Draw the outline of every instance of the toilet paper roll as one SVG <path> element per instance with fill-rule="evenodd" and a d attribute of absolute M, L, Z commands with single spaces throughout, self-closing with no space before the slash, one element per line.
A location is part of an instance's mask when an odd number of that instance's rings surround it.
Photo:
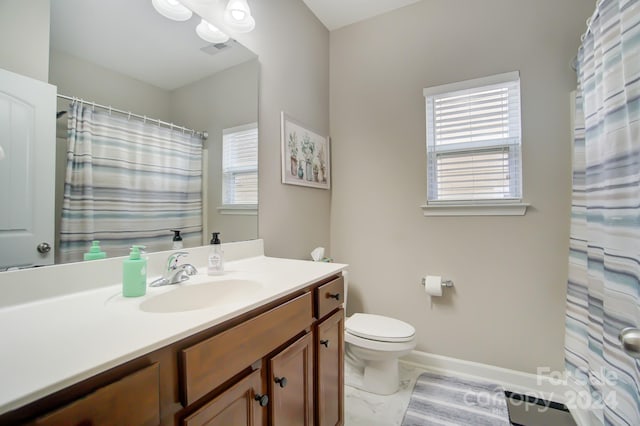
<path fill-rule="evenodd" d="M 428 275 L 425 279 L 425 292 L 433 297 L 437 297 L 442 296 L 443 291 L 442 288 L 442 280 L 441 276 L 434 276 Z"/>

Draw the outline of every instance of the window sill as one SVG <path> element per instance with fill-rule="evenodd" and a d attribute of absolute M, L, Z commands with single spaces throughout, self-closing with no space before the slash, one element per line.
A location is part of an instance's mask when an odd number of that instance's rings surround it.
<path fill-rule="evenodd" d="M 531 204 L 525 203 L 493 203 L 471 204 L 431 204 L 421 206 L 424 216 L 521 216 L 525 215 L 527 208 Z"/>
<path fill-rule="evenodd" d="M 258 215 L 258 209 L 257 205 L 224 205 L 217 208 L 219 214 L 226 215 Z"/>

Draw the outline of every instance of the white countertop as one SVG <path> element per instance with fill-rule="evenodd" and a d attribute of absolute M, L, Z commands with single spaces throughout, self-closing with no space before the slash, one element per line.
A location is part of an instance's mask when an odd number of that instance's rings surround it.
<path fill-rule="evenodd" d="M 227 262 L 224 275 L 206 278 L 214 280 L 234 279 L 255 281 L 262 287 L 238 301 L 201 309 L 172 313 L 157 313 L 143 312 L 140 308 L 141 303 L 159 294 L 172 291 L 180 286 L 199 285 L 206 275 L 206 267 L 198 267 L 199 274 L 182 284 L 148 289 L 145 296 L 137 298 L 122 298 L 119 283 L 0 308 L 0 337 L 2 344 L 0 355 L 0 415 L 87 378 L 232 318 L 343 270 L 347 265 L 340 264 L 273 258 L 258 256 Z"/>

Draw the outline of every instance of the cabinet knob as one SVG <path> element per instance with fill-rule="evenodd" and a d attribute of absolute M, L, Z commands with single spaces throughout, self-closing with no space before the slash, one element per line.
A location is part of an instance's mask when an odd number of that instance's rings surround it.
<path fill-rule="evenodd" d="M 274 378 L 274 380 L 281 388 L 283 388 L 287 385 L 287 381 L 286 377 L 278 377 Z"/>
<path fill-rule="evenodd" d="M 328 296 L 330 298 L 332 298 L 338 301 L 339 299 L 340 301 L 340 293 L 334 293 L 336 294 L 329 293 Z"/>
<path fill-rule="evenodd" d="M 255 400 L 259 402 L 259 405 L 263 407 L 267 406 L 269 402 L 269 398 L 268 395 L 264 394 L 265 395 L 256 394 L 254 398 Z"/>
<path fill-rule="evenodd" d="M 329 340 L 327 339 L 322 339 L 324 340 L 320 340 L 320 344 L 325 346 L 327 349 L 329 346 Z"/>

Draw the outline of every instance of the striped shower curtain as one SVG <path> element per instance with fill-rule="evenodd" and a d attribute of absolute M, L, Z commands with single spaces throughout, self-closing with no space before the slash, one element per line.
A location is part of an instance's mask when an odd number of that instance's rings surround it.
<path fill-rule="evenodd" d="M 202 141 L 200 137 L 122 116 L 95 109 L 77 100 L 71 105 L 68 120 L 68 138 L 67 161 L 61 223 L 60 250 L 60 262 L 80 261 L 94 239 L 101 241 L 101 247 L 110 257 L 128 254 L 128 248 L 134 244 L 146 245 L 149 251 L 167 250 L 171 248 L 172 236 L 171 229 L 181 229 L 185 246 L 200 245 L 202 240 Z"/>
<path fill-rule="evenodd" d="M 640 363 L 623 352 L 618 341 L 618 334 L 624 327 L 640 327 L 640 0 L 606 0 L 598 2 L 578 54 L 578 88 L 575 123 L 573 186 L 565 349 L 565 365 L 573 392 L 571 402 L 590 413 L 592 424 L 640 425 Z"/>

